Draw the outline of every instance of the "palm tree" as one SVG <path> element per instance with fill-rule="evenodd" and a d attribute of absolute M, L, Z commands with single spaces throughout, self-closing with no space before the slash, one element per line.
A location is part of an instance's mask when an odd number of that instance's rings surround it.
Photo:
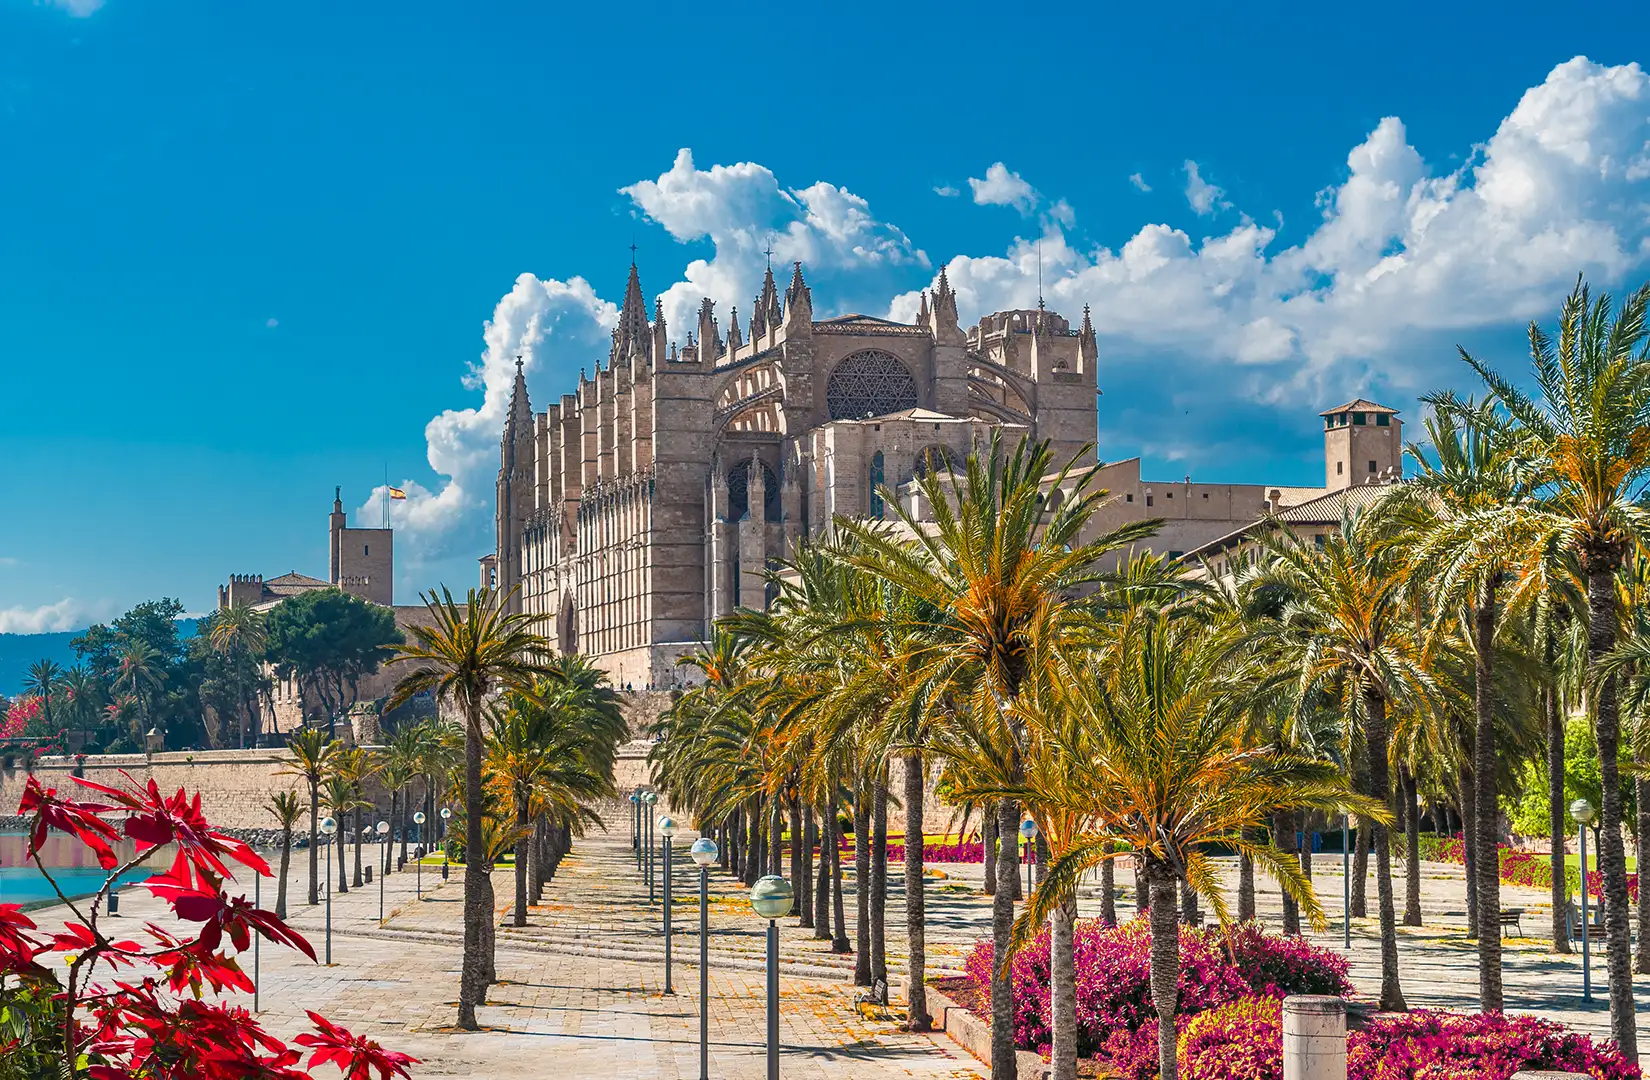
<path fill-rule="evenodd" d="M 933 522 L 920 522 L 900 499 L 883 496 L 911 537 L 908 542 L 876 522 L 837 517 L 835 527 L 858 542 L 849 562 L 903 591 L 908 608 L 899 618 L 899 637 L 907 642 L 901 665 L 909 677 L 903 707 L 930 716 L 966 712 L 1001 751 L 1009 790 L 1024 778 L 1025 733 L 1017 709 L 1021 690 L 1067 646 L 1085 607 L 1074 596 L 1103 578 L 1101 563 L 1110 553 L 1153 534 L 1159 522 L 1147 519 L 1083 540 L 1083 535 L 1107 493 L 1090 485 L 1096 471 L 1075 468 L 1086 449 L 1057 469 L 1048 443 L 1024 440 L 1008 455 L 995 432 L 989 446 L 969 455 L 962 477 L 932 469 L 916 480 Z M 1013 922 L 1020 806 L 1012 797 L 999 802 L 998 888 L 993 898 L 993 941 L 999 955 L 1007 955 Z M 1011 1080 L 1017 1074 L 1012 1024 L 1012 991 L 1005 968 L 994 975 L 991 988 L 992 1074 L 995 1080 Z M 912 986 L 920 993 L 920 973 L 913 973 Z"/>
<path fill-rule="evenodd" d="M 1507 509 L 1542 537 L 1538 544 L 1573 554 L 1585 579 L 1588 604 L 1588 656 L 1595 676 L 1601 659 L 1614 649 L 1621 617 L 1614 578 L 1630 551 L 1650 540 L 1650 519 L 1640 502 L 1650 473 L 1650 346 L 1644 318 L 1650 305 L 1650 283 L 1634 291 L 1616 313 L 1608 296 L 1593 297 L 1580 280 L 1563 305 L 1556 341 L 1533 322 L 1529 331 L 1535 397 L 1464 352 L 1463 356 L 1511 415 L 1520 453 L 1532 467 L 1535 504 Z M 1618 752 L 1622 735 L 1615 679 L 1602 676 L 1590 690 L 1602 785 L 1598 858 L 1604 884 L 1612 1038 L 1629 1059 L 1637 1056 L 1636 1020 L 1629 949 L 1630 929 Z"/>
<path fill-rule="evenodd" d="M 274 793 L 265 806 L 276 820 L 281 833 L 279 871 L 275 912 L 278 918 L 286 919 L 287 880 L 289 868 L 293 830 L 303 811 L 303 805 L 297 794 L 290 790 Z"/>
<path fill-rule="evenodd" d="M 52 721 L 52 699 L 64 684 L 65 669 L 50 659 L 42 659 L 31 664 L 26 672 L 23 687 L 25 692 L 39 697 L 43 711 L 43 717 L 47 731 L 55 733 Z"/>
<path fill-rule="evenodd" d="M 1427 398 L 1433 410 L 1426 423 L 1432 454 L 1413 444 L 1406 449 L 1417 469 L 1411 483 L 1401 488 L 1393 510 L 1405 516 L 1413 541 L 1410 573 L 1423 581 L 1438 623 L 1453 619 L 1460 606 L 1468 608 L 1467 630 L 1473 658 L 1474 727 L 1472 758 L 1476 823 L 1475 880 L 1481 1009 L 1497 1013 L 1503 1006 L 1499 923 L 1498 790 L 1493 656 L 1498 618 L 1498 590 L 1520 556 L 1533 550 L 1529 537 L 1513 532 L 1525 517 L 1505 510 L 1523 501 L 1524 491 L 1512 441 L 1493 401 L 1477 403 L 1447 393 Z M 1408 889 L 1413 898 L 1417 886 L 1412 876 Z"/>
<path fill-rule="evenodd" d="M 410 666 L 388 701 L 391 710 L 421 692 L 432 691 L 438 702 L 454 705 L 465 719 L 465 836 L 484 836 L 485 793 L 483 789 L 484 710 L 495 692 L 525 691 L 547 670 L 541 659 L 552 651 L 548 641 L 532 631 L 527 615 L 507 612 L 503 598 L 489 588 L 471 589 L 462 607 L 444 586 L 440 595 L 421 595 L 433 624 L 411 627 L 413 641 L 401 647 L 391 662 Z M 459 1004 L 459 1026 L 469 1031 L 477 1028 L 476 1007 L 484 998 L 493 964 L 487 947 L 493 904 L 488 853 L 481 845 L 465 851 L 464 949 Z"/>
<path fill-rule="evenodd" d="M 83 729 L 96 724 L 97 704 L 103 689 L 98 679 L 83 666 L 77 665 L 70 668 L 64 673 L 61 683 L 61 695 L 68 708 L 68 722 Z"/>
<path fill-rule="evenodd" d="M 161 655 L 144 641 L 137 639 L 126 639 L 117 656 L 117 674 L 114 686 L 132 696 L 136 702 L 138 727 L 134 734 L 135 740 L 141 747 L 150 716 L 152 694 L 163 684 L 164 676 L 159 664 Z"/>
<path fill-rule="evenodd" d="M 1179 958 L 1176 888 L 1181 884 L 1206 901 L 1224 926 L 1230 919 L 1215 867 L 1202 847 L 1221 842 L 1248 856 L 1275 877 L 1318 929 L 1324 924 L 1321 908 L 1298 863 L 1271 843 L 1259 843 L 1251 830 L 1277 812 L 1350 810 L 1390 820 L 1377 801 L 1353 794 L 1340 770 L 1322 761 L 1254 744 L 1245 696 L 1252 692 L 1246 667 L 1232 664 L 1231 642 L 1196 619 L 1141 604 L 1102 633 L 1098 655 L 1082 669 L 1087 677 L 1053 680 L 1021 701 L 1038 732 L 1037 753 L 1050 767 L 1029 766 L 1023 789 L 999 789 L 996 794 L 1028 802 L 1054 827 L 1065 852 L 1056 858 L 1013 929 L 1010 948 L 995 957 L 996 968 L 1006 969 L 1011 952 L 1034 939 L 1042 923 L 1066 905 L 1086 871 L 1119 855 L 1114 846 L 1121 840 L 1142 861 L 1150 893 L 1150 982 L 1159 1020 L 1159 1073 L 1161 1080 L 1175 1080 Z"/>
<path fill-rule="evenodd" d="M 347 893 L 350 887 L 362 887 L 364 883 L 362 868 L 362 847 L 364 839 L 363 812 L 374 805 L 366 796 L 366 784 L 377 769 L 377 764 L 367 749 L 360 747 L 340 748 L 332 754 L 328 764 L 329 778 L 342 784 L 349 794 L 340 810 L 347 810 L 352 819 L 351 828 L 354 838 L 353 872 L 346 881 L 341 831 L 339 835 L 339 891 Z M 344 818 L 341 812 L 339 819 L 341 828 Z"/>
<path fill-rule="evenodd" d="M 1340 530 L 1323 537 L 1321 543 L 1303 544 L 1283 531 L 1261 539 L 1267 561 L 1259 571 L 1259 581 L 1288 595 L 1279 619 L 1256 627 L 1261 646 L 1270 650 L 1278 667 L 1297 676 L 1297 700 L 1306 701 L 1319 692 L 1335 692 L 1347 721 L 1361 720 L 1368 774 L 1368 794 L 1383 808 L 1391 803 L 1388 712 L 1394 703 L 1431 687 L 1414 633 L 1414 613 L 1405 595 L 1400 550 L 1389 542 L 1390 526 L 1377 512 L 1369 511 L 1344 518 Z M 1381 1009 L 1402 1012 L 1406 1007 L 1399 980 L 1390 834 L 1386 824 L 1377 819 L 1371 824 L 1376 858 L 1382 965 Z"/>
<path fill-rule="evenodd" d="M 213 614 L 208 642 L 214 650 L 227 659 L 256 663 L 261 662 L 267 650 L 268 640 L 262 613 L 247 604 L 237 604 Z M 255 692 L 252 700 L 243 702 L 243 714 L 240 737 L 241 747 L 245 747 L 250 727 L 254 746 L 261 734 L 261 704 Z"/>
<path fill-rule="evenodd" d="M 313 906 L 319 902 L 318 827 L 321 787 L 328 774 L 330 761 L 339 744 L 318 728 L 304 728 L 293 734 L 288 742 L 294 759 L 283 766 L 282 773 L 301 777 L 308 787 L 309 797 L 309 844 L 308 851 L 309 873 L 307 903 Z"/>

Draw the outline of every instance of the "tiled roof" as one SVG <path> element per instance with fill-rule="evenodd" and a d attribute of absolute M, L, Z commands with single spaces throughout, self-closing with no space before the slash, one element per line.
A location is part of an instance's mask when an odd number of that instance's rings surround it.
<path fill-rule="evenodd" d="M 1319 416 L 1326 416 L 1343 412 L 1354 411 L 1384 413 L 1394 415 L 1398 415 L 1398 410 L 1364 399 L 1356 399 L 1347 403 L 1320 412 Z"/>
<path fill-rule="evenodd" d="M 860 324 L 866 324 L 884 326 L 910 326 L 911 324 L 898 323 L 890 320 L 858 313 L 851 313 L 825 320 L 816 320 L 815 325 L 827 325 L 838 326 Z"/>
<path fill-rule="evenodd" d="M 1338 525 L 1349 511 L 1355 513 L 1373 506 L 1392 492 L 1396 486 L 1391 484 L 1367 484 L 1334 491 L 1292 506 L 1287 506 L 1275 513 L 1264 516 L 1241 528 L 1202 545 L 1187 554 L 1188 559 L 1218 551 L 1255 534 L 1263 528 L 1274 523 L 1291 526 L 1312 525 Z"/>

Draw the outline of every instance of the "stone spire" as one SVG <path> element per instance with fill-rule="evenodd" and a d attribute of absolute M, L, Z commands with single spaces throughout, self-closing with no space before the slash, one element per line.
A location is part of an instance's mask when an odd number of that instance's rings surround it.
<path fill-rule="evenodd" d="M 655 316 L 652 328 L 652 349 L 650 355 L 650 364 L 656 366 L 665 361 L 669 344 L 667 329 L 662 300 L 662 297 L 656 299 Z"/>
<path fill-rule="evenodd" d="M 1082 370 L 1092 372 L 1096 370 L 1097 358 L 1097 343 L 1096 332 L 1091 319 L 1090 306 L 1085 304 L 1083 310 L 1083 317 L 1078 338 L 1078 354 Z"/>
<path fill-rule="evenodd" d="M 793 275 L 785 295 L 785 308 L 783 318 L 783 325 L 787 339 L 800 334 L 811 334 L 812 315 L 811 306 L 811 291 L 804 281 L 800 261 L 793 263 Z"/>
<path fill-rule="evenodd" d="M 637 267 L 633 260 L 630 268 L 625 295 L 610 357 L 610 363 L 628 357 L 638 348 L 646 350 L 649 333 L 649 326 Z"/>
<path fill-rule="evenodd" d="M 960 344 L 965 340 L 959 325 L 955 294 L 949 283 L 945 269 L 943 265 L 934 288 L 929 320 L 930 329 L 937 344 Z"/>
<path fill-rule="evenodd" d="M 920 290 L 919 299 L 920 304 L 917 319 L 918 326 L 926 326 L 930 319 L 930 312 L 928 296 L 928 290 Z"/>
<path fill-rule="evenodd" d="M 757 337 L 780 325 L 782 316 L 778 292 L 770 264 L 765 273 L 762 290 L 757 300 L 753 321 L 752 337 Z"/>
<path fill-rule="evenodd" d="M 736 351 L 743 345 L 736 306 L 730 308 L 730 324 L 728 340 L 728 348 L 730 352 Z"/>
<path fill-rule="evenodd" d="M 516 359 L 516 371 L 513 383 L 505 430 L 505 440 L 511 440 L 519 433 L 532 431 L 532 413 L 529 395 L 523 368 L 523 357 L 518 355 Z"/>
<path fill-rule="evenodd" d="M 702 300 L 698 321 L 698 359 L 707 363 L 714 362 L 721 353 L 721 343 L 714 315 L 714 301 L 707 297 Z"/>

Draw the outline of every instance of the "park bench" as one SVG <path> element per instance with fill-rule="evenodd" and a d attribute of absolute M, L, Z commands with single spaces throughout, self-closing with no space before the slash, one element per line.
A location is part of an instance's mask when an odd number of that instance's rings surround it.
<path fill-rule="evenodd" d="M 1604 931 L 1604 914 L 1601 906 L 1591 907 L 1591 920 L 1584 928 L 1578 906 L 1573 903 L 1566 903 L 1568 935 L 1572 941 L 1579 941 L 1584 939 L 1593 940 Z"/>
<path fill-rule="evenodd" d="M 1522 907 L 1502 908 L 1499 913 L 1499 924 L 1501 928 L 1502 936 L 1506 936 L 1506 929 L 1514 926 L 1518 932 L 1517 936 L 1523 937 L 1521 922 L 1522 915 L 1526 912 Z"/>

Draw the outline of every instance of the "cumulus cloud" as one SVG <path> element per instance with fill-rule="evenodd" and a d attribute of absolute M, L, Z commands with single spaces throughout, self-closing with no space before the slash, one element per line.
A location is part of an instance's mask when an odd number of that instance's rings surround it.
<path fill-rule="evenodd" d="M 1031 213 L 1039 202 L 1040 196 L 1034 187 L 1017 173 L 1010 171 L 1003 162 L 999 161 L 989 166 L 983 179 L 969 177 L 968 182 L 973 194 L 973 201 L 979 205 L 995 205 L 1012 207 L 1027 215 Z"/>
<path fill-rule="evenodd" d="M 1422 335 L 1510 326 L 1551 312 L 1578 272 L 1615 282 L 1650 257 L 1650 77 L 1635 64 L 1609 68 L 1579 57 L 1556 67 L 1540 85 L 1531 88 L 1467 164 L 1444 172 L 1429 166 L 1411 144 L 1399 118 L 1385 118 L 1347 155 L 1345 181 L 1319 194 L 1321 219 L 1302 243 L 1274 250 L 1275 231 L 1244 216 L 1229 232 L 1197 238 L 1167 224 L 1147 224 L 1118 248 L 1077 246 L 1058 228 L 1046 228 L 1040 242 L 1049 304 L 1071 314 L 1091 303 L 1113 373 L 1133 358 L 1157 366 L 1166 352 L 1182 358 L 1176 374 L 1194 385 L 1209 373 L 1247 397 L 1269 399 L 1345 391 L 1377 377 L 1396 390 L 1425 389 L 1439 377 L 1436 356 L 1409 347 Z M 1018 239 L 1004 255 L 958 256 L 946 264 L 964 317 L 1035 302 L 1038 240 Z M 1220 195 L 1186 162 L 1188 178 L 1204 186 L 1192 208 L 1220 206 Z M 896 316 L 914 313 L 917 294 L 907 292 L 890 305 Z"/>
<path fill-rule="evenodd" d="M 946 183 L 945 185 L 937 185 L 933 187 L 934 193 L 942 197 L 949 198 L 955 197 L 960 194 L 959 190 L 955 187 Z"/>
<path fill-rule="evenodd" d="M 104 6 L 105 0 L 46 0 L 50 5 L 63 10 L 73 17 L 84 18 L 93 14 Z"/>
<path fill-rule="evenodd" d="M 0 608 L 0 633 L 29 634 L 56 632 L 79 628 L 88 624 L 88 612 L 84 605 L 72 598 L 66 597 L 56 603 L 30 608 L 22 606 Z"/>
<path fill-rule="evenodd" d="M 1150 184 L 1145 181 L 1141 173 L 1137 172 L 1130 175 L 1128 179 L 1133 186 L 1139 191 L 1144 193 L 1148 193 L 1153 190 Z"/>
<path fill-rule="evenodd" d="M 1201 217 L 1211 214 L 1216 210 L 1228 209 L 1231 205 L 1224 197 L 1224 189 L 1206 181 L 1202 178 L 1198 164 L 1194 161 L 1187 159 L 1183 166 L 1187 179 L 1185 194 L 1190 205 Z"/>

